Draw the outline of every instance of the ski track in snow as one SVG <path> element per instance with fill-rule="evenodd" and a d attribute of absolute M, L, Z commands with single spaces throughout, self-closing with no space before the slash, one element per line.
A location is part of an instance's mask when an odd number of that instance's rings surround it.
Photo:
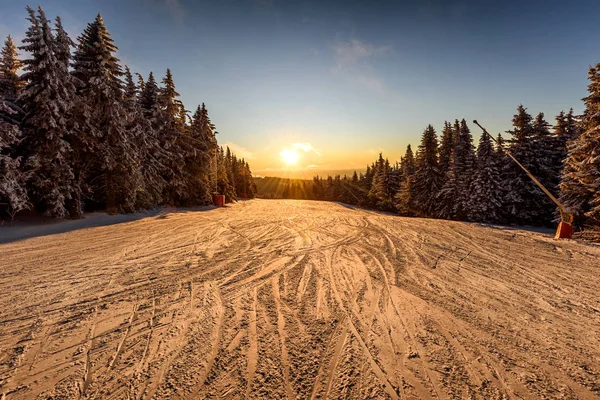
<path fill-rule="evenodd" d="M 409 219 L 321 202 L 278 200 L 244 201 L 223 209 L 172 212 L 125 223 L 32 238 L 0 245 L 0 399 L 156 399 L 160 398 L 413 399 L 594 399 L 600 396 L 600 247 L 573 241 L 554 241 L 548 234 L 439 220 Z"/>

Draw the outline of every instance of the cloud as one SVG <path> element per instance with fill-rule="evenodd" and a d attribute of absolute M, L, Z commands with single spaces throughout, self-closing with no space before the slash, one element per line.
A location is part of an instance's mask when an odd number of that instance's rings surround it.
<path fill-rule="evenodd" d="M 336 68 L 339 70 L 344 70 L 357 64 L 361 59 L 365 59 L 386 54 L 393 48 L 388 45 L 382 46 L 378 46 L 356 39 L 348 40 L 350 41 L 335 44 L 332 48 L 336 57 Z"/>
<path fill-rule="evenodd" d="M 225 148 L 229 147 L 229 149 L 239 158 L 243 158 L 247 160 L 255 159 L 253 153 L 244 147 L 231 142 L 228 142 L 221 145 L 221 147 Z"/>
<path fill-rule="evenodd" d="M 392 45 L 382 45 L 378 46 L 358 39 L 350 39 L 350 40 L 336 43 L 332 46 L 335 62 L 334 73 L 343 77 L 356 84 L 377 92 L 382 93 L 386 90 L 383 80 L 375 73 L 371 64 L 371 60 L 376 57 L 384 56 L 392 51 Z"/>
<path fill-rule="evenodd" d="M 381 79 L 378 78 L 374 76 L 373 76 L 362 75 L 355 78 L 356 82 L 366 87 L 378 92 L 383 93 L 385 88 L 384 89 L 384 84 Z"/>
<path fill-rule="evenodd" d="M 301 150 L 305 152 L 312 152 L 318 155 L 322 154 L 314 148 L 310 143 L 306 142 L 301 142 L 303 143 L 292 143 L 291 145 L 294 149 Z"/>

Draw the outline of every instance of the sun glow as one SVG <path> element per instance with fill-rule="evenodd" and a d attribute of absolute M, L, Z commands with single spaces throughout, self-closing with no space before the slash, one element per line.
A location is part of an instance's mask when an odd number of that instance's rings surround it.
<path fill-rule="evenodd" d="M 296 150 L 290 149 L 285 149 L 280 152 L 280 155 L 285 163 L 289 165 L 293 165 L 297 163 L 299 156 Z"/>

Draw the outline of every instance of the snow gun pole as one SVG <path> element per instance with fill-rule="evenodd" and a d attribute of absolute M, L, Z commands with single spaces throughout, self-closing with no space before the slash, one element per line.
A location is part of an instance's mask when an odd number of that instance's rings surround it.
<path fill-rule="evenodd" d="M 505 152 L 533 181 L 558 207 L 560 211 L 561 219 L 555 237 L 556 239 L 561 238 L 570 238 L 572 234 L 572 230 L 573 214 L 567 210 L 565 206 L 559 202 L 557 198 L 531 173 L 511 154 L 508 150 L 504 149 Z M 487 130 L 479 124 L 477 120 L 473 120 L 474 123 L 498 145 L 499 144 L 495 138 L 487 132 Z"/>

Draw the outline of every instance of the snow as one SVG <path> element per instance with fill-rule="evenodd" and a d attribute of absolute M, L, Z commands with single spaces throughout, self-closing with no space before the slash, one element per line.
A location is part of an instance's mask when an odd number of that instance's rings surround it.
<path fill-rule="evenodd" d="M 0 305 L 0 364 L 3 393 L 10 399 L 49 398 L 284 398 L 557 398 L 596 398 L 600 393 L 598 385 L 600 349 L 600 283 L 597 278 L 600 247 L 569 240 L 553 241 L 551 233 L 430 219 L 406 218 L 318 201 L 252 200 L 217 209 L 175 210 L 118 216 L 91 214 L 84 220 L 40 225 L 20 220 L 14 228 L 1 228 Z"/>

